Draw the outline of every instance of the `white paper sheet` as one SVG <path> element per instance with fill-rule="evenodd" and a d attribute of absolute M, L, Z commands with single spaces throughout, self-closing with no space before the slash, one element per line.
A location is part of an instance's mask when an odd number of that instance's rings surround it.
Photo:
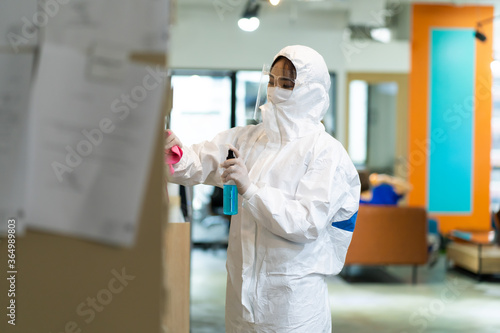
<path fill-rule="evenodd" d="M 57 13 L 49 20 L 45 33 L 45 40 L 50 43 L 61 44 L 79 48 L 84 50 L 95 43 L 102 44 L 111 43 L 122 46 L 128 50 L 139 51 L 156 51 L 165 52 L 167 44 L 169 9 L 167 0 L 80 0 L 71 0 L 67 5 L 61 5 Z"/>
<path fill-rule="evenodd" d="M 17 219 L 16 233 L 21 236 L 24 231 L 24 197 L 27 150 L 27 135 L 30 86 L 34 54 L 30 53 L 17 54 L 0 53 L 0 234 L 4 234 L 7 230 L 7 223 L 9 218 Z"/>
<path fill-rule="evenodd" d="M 34 17 L 37 12 L 37 0 L 0 0 L 0 47 L 8 48 L 16 52 L 22 47 L 33 46 L 37 44 L 38 36 L 38 23 L 43 23 L 43 18 Z"/>
<path fill-rule="evenodd" d="M 94 54 L 87 54 L 72 48 L 47 44 L 43 48 L 32 100 L 33 116 L 30 123 L 30 140 L 29 185 L 27 205 L 27 220 L 30 227 L 77 236 L 112 244 L 129 246 L 133 244 L 152 155 L 157 124 L 160 119 L 160 111 L 165 77 L 153 66 L 129 63 L 111 49 L 104 49 Z"/>

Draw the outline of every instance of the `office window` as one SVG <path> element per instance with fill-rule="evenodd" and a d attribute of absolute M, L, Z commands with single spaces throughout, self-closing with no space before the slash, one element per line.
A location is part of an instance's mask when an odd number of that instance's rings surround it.
<path fill-rule="evenodd" d="M 188 145 L 211 139 L 218 133 L 230 128 L 231 108 L 231 78 L 227 76 L 195 75 L 174 75 L 172 77 L 172 84 L 174 93 L 173 102 L 173 107 L 170 120 L 172 129 L 184 144 Z"/>
<path fill-rule="evenodd" d="M 186 146 L 207 140 L 211 140 L 216 134 L 230 128 L 231 122 L 231 93 L 232 77 L 223 73 L 215 73 L 178 71 L 172 76 L 173 98 L 173 106 L 170 118 L 170 127 Z M 193 188 L 192 206 L 193 210 L 193 242 L 205 239 L 204 230 L 200 228 L 200 222 L 210 214 L 208 210 L 214 187 L 206 185 L 198 185 Z"/>
<path fill-rule="evenodd" d="M 349 134 L 348 138 L 349 142 L 349 154 L 354 164 L 361 167 L 366 165 L 367 157 L 367 136 L 368 114 L 368 85 L 366 81 L 355 80 L 350 83 L 349 106 Z"/>
<path fill-rule="evenodd" d="M 491 163 L 492 167 L 490 185 L 490 208 L 492 211 L 496 211 L 500 209 L 500 76 L 494 74 L 500 74 L 493 71 L 493 87 L 492 91 L 493 105 L 493 111 L 491 125 L 492 134 Z"/>
<path fill-rule="evenodd" d="M 349 143 L 348 147 L 349 153 L 354 164 L 359 168 L 366 168 L 374 172 L 394 174 L 394 170 L 396 151 L 396 131 L 398 86 L 397 82 L 369 82 L 361 80 L 352 80 L 349 86 Z"/>

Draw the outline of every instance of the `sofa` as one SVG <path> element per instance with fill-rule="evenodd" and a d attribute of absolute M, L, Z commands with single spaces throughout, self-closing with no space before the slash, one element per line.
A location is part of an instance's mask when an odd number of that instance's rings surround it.
<path fill-rule="evenodd" d="M 428 259 L 427 230 L 427 213 L 424 208 L 374 205 L 360 205 L 354 233 L 346 258 L 345 265 L 409 265 L 413 267 L 413 283 L 416 283 L 417 266 L 426 264 Z"/>

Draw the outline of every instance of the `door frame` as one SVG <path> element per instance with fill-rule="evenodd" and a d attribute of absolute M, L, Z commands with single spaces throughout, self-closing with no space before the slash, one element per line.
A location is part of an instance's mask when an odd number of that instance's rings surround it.
<path fill-rule="evenodd" d="M 407 168 L 401 164 L 406 163 L 408 154 L 408 113 L 408 78 L 408 74 L 404 73 L 383 73 L 349 72 L 347 75 L 345 126 L 346 126 L 346 147 L 349 151 L 349 121 L 350 115 L 349 110 L 349 106 L 350 85 L 351 81 L 360 80 L 365 81 L 369 84 L 373 84 L 387 82 L 396 82 L 398 86 L 398 91 L 396 101 L 396 135 L 394 175 L 407 180 Z"/>

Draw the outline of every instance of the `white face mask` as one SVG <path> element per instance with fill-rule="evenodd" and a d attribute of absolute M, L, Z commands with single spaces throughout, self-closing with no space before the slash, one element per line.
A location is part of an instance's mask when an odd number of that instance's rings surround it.
<path fill-rule="evenodd" d="M 267 97 L 269 101 L 276 105 L 282 103 L 286 101 L 291 97 L 293 90 L 285 89 L 277 87 L 268 87 L 267 90 Z"/>

